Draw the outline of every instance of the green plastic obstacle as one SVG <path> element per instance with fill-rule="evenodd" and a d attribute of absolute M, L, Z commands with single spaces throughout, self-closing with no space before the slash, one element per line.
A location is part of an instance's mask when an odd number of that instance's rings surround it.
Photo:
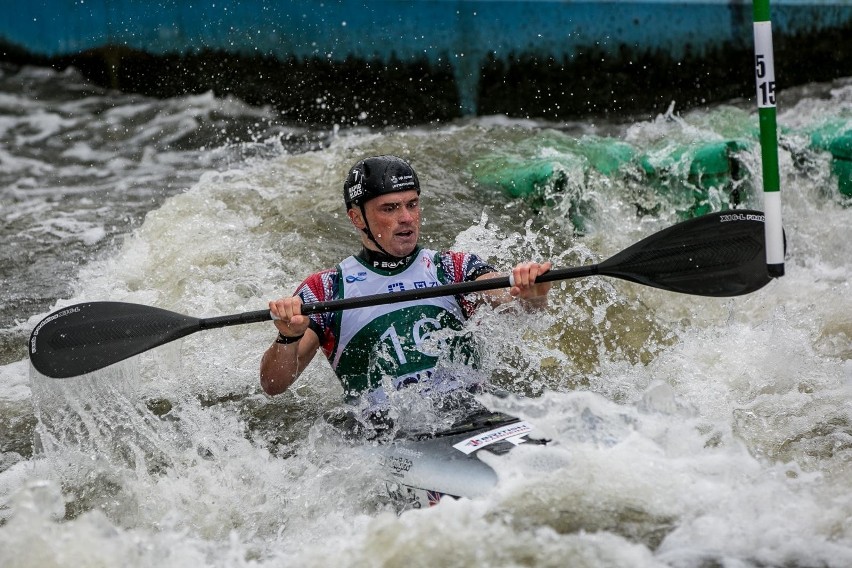
<path fill-rule="evenodd" d="M 607 176 L 615 174 L 622 166 L 634 159 L 636 153 L 633 147 L 621 141 L 587 136 L 580 139 L 573 139 L 557 132 L 548 132 L 536 138 L 523 141 L 515 147 L 477 160 L 473 173 L 478 182 L 488 186 L 498 187 L 514 198 L 525 198 L 540 195 L 543 191 L 564 189 L 567 175 L 581 173 L 593 169 Z"/>
<path fill-rule="evenodd" d="M 640 214 L 655 212 L 662 207 L 672 207 L 682 219 L 700 216 L 713 210 L 729 208 L 743 201 L 751 186 L 746 182 L 748 174 L 737 155 L 752 148 L 750 144 L 741 140 L 725 140 L 717 142 L 667 146 L 640 156 L 630 144 L 614 139 L 587 136 L 577 139 L 556 131 L 545 131 L 511 145 L 504 144 L 502 151 L 473 160 L 472 173 L 477 182 L 487 187 L 498 188 L 510 197 L 524 199 L 535 209 L 554 206 L 558 203 L 565 209 L 576 230 L 583 232 L 594 209 L 594 203 L 584 190 L 591 171 L 609 177 L 624 177 L 634 181 L 639 177 L 636 205 Z"/>
<path fill-rule="evenodd" d="M 828 152 L 831 156 L 831 175 L 836 178 L 840 194 L 847 197 L 852 197 L 852 123 L 848 120 L 839 119 L 829 121 L 816 127 L 810 134 L 811 148 L 821 152 Z"/>
<path fill-rule="evenodd" d="M 533 196 L 543 195 L 549 189 L 556 191 L 563 189 L 567 181 L 568 172 L 579 169 L 585 170 L 584 164 L 578 162 L 573 164 L 564 158 L 556 159 L 523 159 L 515 157 L 492 157 L 486 160 L 482 160 L 477 164 L 476 177 L 478 182 L 487 186 L 498 187 L 504 191 L 510 198 L 527 198 Z"/>
<path fill-rule="evenodd" d="M 843 135 L 836 138 L 829 144 L 829 150 L 832 156 L 831 169 L 832 174 L 837 178 L 839 192 L 846 197 L 852 197 L 852 129 Z"/>
<path fill-rule="evenodd" d="M 523 199 L 534 209 L 559 206 L 566 210 L 571 223 L 578 232 L 586 231 L 587 220 L 593 213 L 594 205 L 585 193 L 587 177 L 593 170 L 607 176 L 615 174 L 623 165 L 632 162 L 636 153 L 632 146 L 620 141 L 590 136 L 577 139 L 557 131 L 543 131 L 512 146 L 504 146 L 501 152 L 482 157 L 474 161 L 472 172 L 475 179 L 484 186 L 498 188 L 510 197 Z"/>
<path fill-rule="evenodd" d="M 639 163 L 647 179 L 648 184 L 665 203 L 674 207 L 681 217 L 688 218 L 704 215 L 716 209 L 724 209 L 738 204 L 744 200 L 744 192 L 751 188 L 743 182 L 749 174 L 736 155 L 750 149 L 750 144 L 741 140 L 727 140 L 718 142 L 680 146 L 669 146 L 657 152 L 647 153 L 639 158 Z"/>
<path fill-rule="evenodd" d="M 576 183 L 577 179 L 584 180 L 588 166 L 581 158 L 571 154 L 564 154 L 547 158 L 534 158 L 524 159 L 516 157 L 494 156 L 476 162 L 475 177 L 484 186 L 500 188 L 508 197 L 524 199 L 534 210 L 540 210 L 545 207 L 552 208 L 560 201 L 567 210 L 569 219 L 577 232 L 585 232 L 589 207 L 584 201 L 581 184 Z"/>
<path fill-rule="evenodd" d="M 810 137 L 810 147 L 816 150 L 828 152 L 833 141 L 837 138 L 842 136 L 852 129 L 852 126 L 846 120 L 830 120 L 808 130 Z"/>

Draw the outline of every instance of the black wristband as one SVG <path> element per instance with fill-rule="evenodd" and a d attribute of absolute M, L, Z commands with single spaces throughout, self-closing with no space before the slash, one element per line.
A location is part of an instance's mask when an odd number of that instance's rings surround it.
<path fill-rule="evenodd" d="M 278 336 L 275 341 L 275 343 L 280 344 L 289 344 L 297 342 L 304 336 L 304 333 L 298 336 L 292 337 L 283 335 L 279 332 Z"/>

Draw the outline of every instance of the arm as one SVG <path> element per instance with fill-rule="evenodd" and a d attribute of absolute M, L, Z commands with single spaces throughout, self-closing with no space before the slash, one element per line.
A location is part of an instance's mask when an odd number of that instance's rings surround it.
<path fill-rule="evenodd" d="M 546 272 L 553 266 L 550 261 L 544 263 L 526 262 L 520 263 L 513 268 L 512 273 L 515 285 L 510 290 L 501 289 L 482 292 L 483 298 L 493 306 L 497 306 L 510 301 L 516 298 L 525 300 L 528 307 L 539 310 L 547 305 L 547 296 L 552 286 L 551 282 L 535 284 L 535 280 L 537 276 Z M 480 276 L 477 280 L 502 276 L 501 274 L 492 272 Z"/>
<path fill-rule="evenodd" d="M 315 332 L 309 328 L 309 318 L 301 313 L 302 301 L 298 296 L 268 302 L 270 311 L 275 318 L 274 325 L 282 336 L 294 338 L 301 336 L 299 340 L 289 343 L 273 342 L 263 355 L 260 366 L 260 380 L 263 390 L 270 395 L 280 394 L 289 388 L 311 361 L 320 345 L 319 339 Z"/>

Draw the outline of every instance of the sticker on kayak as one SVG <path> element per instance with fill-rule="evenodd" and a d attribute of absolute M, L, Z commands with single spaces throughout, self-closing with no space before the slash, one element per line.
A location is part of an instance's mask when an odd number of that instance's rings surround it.
<path fill-rule="evenodd" d="M 523 436 L 532 431 L 533 427 L 527 422 L 521 421 L 484 432 L 455 444 L 453 447 L 466 454 L 469 454 L 477 450 L 496 442 L 505 440 L 517 445 L 524 442 Z"/>

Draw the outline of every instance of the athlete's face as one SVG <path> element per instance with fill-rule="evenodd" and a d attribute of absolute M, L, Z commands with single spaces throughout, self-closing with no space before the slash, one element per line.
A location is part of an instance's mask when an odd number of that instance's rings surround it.
<path fill-rule="evenodd" d="M 419 196 L 416 190 L 391 193 L 374 198 L 365 203 L 364 208 L 371 232 L 383 249 L 392 255 L 399 257 L 403 257 L 412 253 L 417 245 L 419 238 L 421 215 Z M 365 225 L 359 208 L 353 207 L 348 213 L 353 224 L 359 229 L 363 229 Z M 374 243 L 365 237 L 364 243 L 369 249 L 377 250 Z"/>

